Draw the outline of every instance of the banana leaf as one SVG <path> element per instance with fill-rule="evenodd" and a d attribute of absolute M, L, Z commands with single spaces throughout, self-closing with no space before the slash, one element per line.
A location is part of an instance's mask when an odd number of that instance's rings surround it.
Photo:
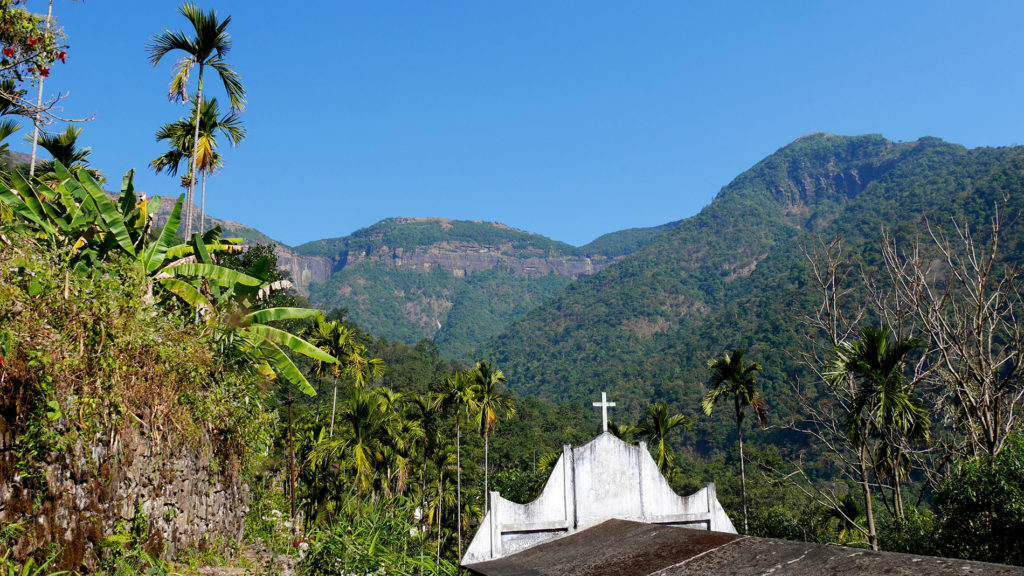
<path fill-rule="evenodd" d="M 136 200 L 133 183 L 134 168 L 126 172 L 122 179 L 121 195 L 118 202 L 122 219 L 127 221 L 130 215 L 135 208 Z"/>
<path fill-rule="evenodd" d="M 213 261 L 207 250 L 206 242 L 202 239 L 198 233 L 194 233 L 190 242 L 198 261 L 207 264 L 213 264 Z"/>
<path fill-rule="evenodd" d="M 269 342 L 264 342 L 260 347 L 260 351 L 264 354 L 282 376 L 289 381 L 298 386 L 301 392 L 309 396 L 316 396 L 316 391 L 309 383 L 301 372 L 294 364 L 288 356 L 281 351 L 277 346 Z"/>
<path fill-rule="evenodd" d="M 166 257 L 170 245 L 175 239 L 178 228 L 180 224 L 180 216 L 184 198 L 184 194 L 180 194 L 168 221 L 156 242 L 152 244 L 145 250 L 143 258 L 143 265 L 147 274 L 154 272 L 162 265 Z"/>
<path fill-rule="evenodd" d="M 242 329 L 245 331 L 257 335 L 265 340 L 273 343 L 279 346 L 285 346 L 294 351 L 315 360 L 319 360 L 326 363 L 338 363 L 337 359 L 309 343 L 299 337 L 282 330 L 265 325 L 259 324 L 255 324 Z"/>
<path fill-rule="evenodd" d="M 205 296 L 194 286 L 182 280 L 175 278 L 166 278 L 159 281 L 159 284 L 165 289 L 178 297 L 195 309 L 204 308 L 210 310 L 211 306 Z"/>
<path fill-rule="evenodd" d="M 117 244 L 126 252 L 133 256 L 135 255 L 135 250 L 124 221 L 117 209 L 116 205 L 110 200 L 99 186 L 92 178 L 85 169 L 78 171 L 79 180 L 96 204 L 100 215 L 107 228 L 114 237 Z"/>
<path fill-rule="evenodd" d="M 13 177 L 12 179 L 20 201 L 19 204 L 24 208 L 18 212 L 27 217 L 34 222 L 41 224 L 45 216 L 35 192 L 23 175 L 16 171 L 11 173 Z M 18 209 L 16 204 L 11 204 L 12 208 Z"/>
<path fill-rule="evenodd" d="M 253 324 L 264 324 L 275 321 L 284 320 L 303 319 L 321 315 L 323 312 L 319 310 L 304 308 L 284 307 L 277 307 L 254 311 L 250 313 L 246 316 L 246 320 Z"/>
<path fill-rule="evenodd" d="M 193 263 L 189 263 L 167 268 L 163 271 L 173 276 L 195 276 L 207 278 L 223 285 L 231 285 L 238 284 L 246 286 L 259 286 L 262 282 L 258 279 L 225 267 L 213 264 Z"/>

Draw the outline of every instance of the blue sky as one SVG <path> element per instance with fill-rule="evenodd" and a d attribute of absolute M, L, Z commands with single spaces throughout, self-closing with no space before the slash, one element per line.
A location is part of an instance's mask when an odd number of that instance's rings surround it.
<path fill-rule="evenodd" d="M 231 17 L 232 63 L 248 89 L 247 139 L 238 149 L 224 149 L 225 169 L 208 183 L 207 210 L 212 215 L 249 224 L 288 244 L 345 235 L 391 216 L 428 216 L 495 221 L 579 246 L 613 230 L 662 224 L 696 214 L 730 180 L 776 149 L 807 133 L 880 134 L 897 141 L 933 136 L 972 147 L 1017 144 L 1024 121 L 1024 91 L 1018 27 L 1024 19 L 1024 2 L 835 2 L 475 1 L 388 2 L 223 0 L 200 5 Z M 187 29 L 174 1 L 55 0 L 54 12 L 71 45 L 67 64 L 55 65 L 45 91 L 65 93 L 64 116 L 96 118 L 84 126 L 81 142 L 93 148 L 92 164 L 117 182 L 128 168 L 137 168 L 136 186 L 151 194 L 179 194 L 176 179 L 148 171 L 147 164 L 164 151 L 153 136 L 159 125 L 185 115 L 185 108 L 165 99 L 174 57 L 152 68 L 143 49 L 152 35 L 164 29 Z M 31 10 L 45 12 L 46 2 L 29 0 Z"/>

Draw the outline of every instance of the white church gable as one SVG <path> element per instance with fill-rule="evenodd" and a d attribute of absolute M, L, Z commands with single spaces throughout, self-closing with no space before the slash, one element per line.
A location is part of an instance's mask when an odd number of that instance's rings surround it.
<path fill-rule="evenodd" d="M 586 445 L 574 449 L 566 445 L 540 496 L 529 504 L 518 504 L 502 498 L 498 492 L 491 492 L 491 509 L 485 516 L 462 561 L 464 565 L 496 559 L 590 527 L 613 518 L 710 530 L 735 534 L 736 530 L 716 497 L 714 483 L 692 495 L 681 498 L 670 488 L 644 444 L 631 445 L 605 432 Z"/>

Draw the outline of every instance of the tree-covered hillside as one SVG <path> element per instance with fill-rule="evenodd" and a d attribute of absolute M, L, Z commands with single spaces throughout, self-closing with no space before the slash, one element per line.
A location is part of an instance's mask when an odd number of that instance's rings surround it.
<path fill-rule="evenodd" d="M 371 326 L 373 332 L 404 343 L 414 343 L 424 338 L 432 338 L 444 356 L 465 360 L 479 343 L 495 336 L 512 321 L 552 297 L 573 280 L 569 276 L 554 274 L 533 278 L 514 274 L 507 268 L 495 268 L 459 277 L 439 267 L 426 272 L 392 268 L 380 262 L 364 262 L 357 266 L 347 267 L 335 274 L 325 283 L 311 285 L 309 299 L 314 306 L 328 309 L 335 306 L 345 307 L 354 321 L 362 326 Z"/>
<path fill-rule="evenodd" d="M 425 218 L 391 218 L 346 237 L 312 242 L 295 248 L 290 260 L 296 268 L 292 276 L 301 276 L 302 259 L 319 259 L 320 278 L 308 284 L 309 302 L 322 309 L 346 308 L 353 320 L 376 334 L 410 344 L 431 337 L 445 357 L 469 361 L 476 346 L 502 332 L 511 322 L 558 293 L 577 277 L 590 275 L 671 229 L 671 224 L 645 229 L 635 229 L 609 234 L 581 248 L 494 223 Z M 327 278 L 324 269 L 334 270 Z"/>
<path fill-rule="evenodd" d="M 313 241 L 296 247 L 295 251 L 301 255 L 337 257 L 343 253 L 363 254 L 367 255 L 383 247 L 409 250 L 442 242 L 465 243 L 484 245 L 510 245 L 522 251 L 551 255 L 575 255 L 576 247 L 496 223 L 452 220 L 437 218 L 389 218 L 374 225 L 357 231 L 346 237 Z"/>
<path fill-rule="evenodd" d="M 697 413 L 708 361 L 733 348 L 741 348 L 764 365 L 764 394 L 776 417 L 794 413 L 794 382 L 799 375 L 807 376 L 795 359 L 806 338 L 800 319 L 814 311 L 818 298 L 811 284 L 802 248 L 817 239 L 841 238 L 850 251 L 859 255 L 867 268 L 879 266 L 878 248 L 883 229 L 906 241 L 923 237 L 927 221 L 947 228 L 951 217 L 966 218 L 975 225 L 986 223 L 1002 190 L 1011 193 L 1011 206 L 1018 211 L 1022 205 L 1022 148 L 968 149 L 932 138 L 897 144 L 878 136 L 846 137 L 819 134 L 802 138 L 769 156 L 723 188 L 711 205 L 637 252 L 592 277 L 580 280 L 482 347 L 480 352 L 503 366 L 516 392 L 563 400 L 592 398 L 599 390 L 608 390 L 633 417 L 651 400 L 667 399 L 685 413 Z M 727 442 L 704 424 L 698 436 L 721 448 Z M 1020 238 L 1019 226 L 1007 239 L 1016 246 Z M 1020 250 L 1006 248 L 1006 254 L 1021 254 Z"/>

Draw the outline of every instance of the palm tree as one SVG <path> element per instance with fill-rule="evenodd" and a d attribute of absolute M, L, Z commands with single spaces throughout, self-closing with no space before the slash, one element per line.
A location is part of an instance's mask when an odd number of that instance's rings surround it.
<path fill-rule="evenodd" d="M 439 428 L 439 417 L 436 409 L 437 405 L 437 399 L 431 392 L 424 395 L 413 395 L 410 399 L 408 406 L 411 410 L 407 417 L 415 421 L 422 432 L 420 438 L 422 443 L 421 466 L 420 514 L 427 510 L 428 489 L 427 485 L 428 473 L 428 463 L 435 453 L 443 438 Z M 423 541 L 421 538 L 421 556 L 422 552 Z"/>
<path fill-rule="evenodd" d="M 608 430 L 612 435 L 621 440 L 628 443 L 633 442 L 633 438 L 642 431 L 639 427 L 626 424 L 621 424 L 611 420 L 608 421 Z"/>
<path fill-rule="evenodd" d="M 669 480 L 674 470 L 674 452 L 668 441 L 668 436 L 677 428 L 689 429 L 693 422 L 685 416 L 678 414 L 670 417 L 666 403 L 654 403 L 647 411 L 636 430 L 639 436 L 651 442 L 656 454 L 656 460 L 659 469 Z"/>
<path fill-rule="evenodd" d="M 338 359 L 339 364 L 314 363 L 314 373 L 321 377 L 325 376 L 328 372 L 334 377 L 334 386 L 329 436 L 333 437 L 337 400 L 338 379 L 341 375 L 351 377 L 356 387 L 364 390 L 369 380 L 382 376 L 384 369 L 383 361 L 378 358 L 366 358 L 366 346 L 356 342 L 351 330 L 337 321 L 328 321 L 318 317 L 316 323 L 307 328 L 304 334 L 321 350 Z"/>
<path fill-rule="evenodd" d="M 311 453 L 310 458 L 315 465 L 322 465 L 335 456 L 339 456 L 349 461 L 355 476 L 355 483 L 360 492 L 368 492 L 373 486 L 375 465 L 383 459 L 383 441 L 388 423 L 388 415 L 380 410 L 378 399 L 375 394 L 354 386 L 349 391 L 349 398 L 339 414 L 339 433 L 337 438 L 330 438 L 325 442 L 320 442 Z"/>
<path fill-rule="evenodd" d="M 759 425 L 763 427 L 767 422 L 767 408 L 758 391 L 754 373 L 763 369 L 757 361 L 744 366 L 742 349 L 737 349 L 732 352 L 709 362 L 708 367 L 712 373 L 710 388 L 703 398 L 702 407 L 706 415 L 710 416 L 715 405 L 724 398 L 732 397 L 734 403 L 741 470 L 741 485 L 744 520 L 744 533 L 748 533 L 747 502 L 745 480 L 745 471 L 742 432 L 742 425 L 745 414 L 744 409 L 748 406 L 753 406 Z"/>
<path fill-rule="evenodd" d="M 4 141 L 16 132 L 20 127 L 19 123 L 13 119 L 5 118 L 0 121 L 0 160 L 3 160 L 3 156 L 6 156 L 8 149 L 8 144 Z"/>
<path fill-rule="evenodd" d="M 68 125 L 63 133 L 55 134 L 44 134 L 38 137 L 38 145 L 47 151 L 52 157 L 52 161 L 44 161 L 39 163 L 40 178 L 50 181 L 57 179 L 54 173 L 54 161 L 61 162 L 71 173 L 75 174 L 82 169 L 86 169 L 95 180 L 102 182 L 103 178 L 98 171 L 88 168 L 91 148 L 87 147 L 78 147 L 78 139 L 83 129 Z"/>
<path fill-rule="evenodd" d="M 231 47 L 231 41 L 226 29 L 231 20 L 230 15 L 222 21 L 218 20 L 216 11 L 203 12 L 197 4 L 183 3 L 177 11 L 188 20 L 194 30 L 194 36 L 190 37 L 183 32 L 166 30 L 154 36 L 147 47 L 151 63 L 155 66 L 170 52 L 179 51 L 184 53 L 175 65 L 176 71 L 170 84 L 169 97 L 172 101 L 188 101 L 187 86 L 193 67 L 198 67 L 196 107 L 201 109 L 203 100 L 203 84 L 205 68 L 210 67 L 216 71 L 222 82 L 232 111 L 241 111 L 245 103 L 245 91 L 239 75 L 227 64 L 226 57 Z M 191 208 L 193 201 L 196 174 L 199 170 L 198 159 L 200 123 L 197 117 L 194 128 L 192 162 L 188 192 L 185 237 L 191 237 Z"/>
<path fill-rule="evenodd" d="M 897 514 L 903 512 L 898 485 L 904 469 L 902 446 L 905 442 L 927 440 L 929 423 L 926 410 L 905 386 L 903 375 L 906 356 L 921 345 L 916 338 L 891 338 L 887 326 L 877 329 L 865 325 L 858 340 L 841 342 L 836 348 L 836 357 L 827 373 L 834 386 L 849 386 L 851 401 L 850 410 L 844 422 L 845 431 L 851 442 L 858 451 L 868 527 L 868 538 L 873 550 L 878 548 L 867 467 L 869 456 L 869 438 L 880 441 L 873 461 L 884 472 L 890 472 L 896 480 L 894 503 Z"/>
<path fill-rule="evenodd" d="M 425 432 L 418 417 L 407 417 L 404 408 L 415 402 L 415 398 L 383 387 L 376 389 L 380 409 L 388 415 L 386 430 L 388 437 L 388 445 L 385 451 L 388 475 L 387 491 L 391 490 L 391 481 L 394 481 L 394 493 L 402 496 L 408 486 L 411 465 L 415 457 L 416 443 L 424 436 Z"/>
<path fill-rule="evenodd" d="M 329 375 L 333 376 L 334 382 L 332 405 L 331 432 L 328 436 L 333 435 L 333 425 L 337 402 L 337 382 L 343 367 L 341 363 L 349 346 L 350 331 L 337 321 L 328 321 L 322 316 L 317 316 L 314 323 L 307 327 L 302 334 L 313 345 L 339 360 L 339 363 L 328 363 L 316 360 L 313 365 L 313 373 L 320 379 Z M 318 423 L 320 407 L 319 389 L 315 419 Z"/>
<path fill-rule="evenodd" d="M 474 379 L 472 373 L 460 372 L 452 376 L 446 377 L 442 382 L 438 397 L 441 407 L 447 411 L 451 410 L 454 414 L 457 435 L 456 448 L 457 502 L 458 550 L 459 558 L 462 558 L 461 534 L 462 530 L 461 471 L 461 422 L 464 414 L 476 409 L 476 392 Z"/>
<path fill-rule="evenodd" d="M 440 561 L 440 556 L 443 539 L 442 518 L 444 507 L 449 508 L 455 504 L 450 484 L 445 482 L 449 477 L 449 471 L 455 466 L 454 457 L 451 451 L 451 446 L 443 435 L 438 435 L 433 440 L 435 445 L 431 453 L 431 460 L 437 472 L 436 483 L 433 487 L 434 493 L 428 497 L 427 508 L 427 519 L 428 525 L 437 525 L 437 561 Z"/>
<path fill-rule="evenodd" d="M 470 374 L 474 385 L 476 407 L 478 414 L 478 429 L 485 442 L 485 454 L 484 515 L 489 511 L 489 445 L 488 441 L 490 433 L 494 431 L 500 413 L 504 414 L 506 418 L 511 417 L 515 412 L 511 398 L 502 386 L 506 379 L 500 368 L 492 370 L 486 362 L 477 362 L 475 369 Z"/>
<path fill-rule="evenodd" d="M 217 151 L 219 133 L 234 147 L 246 138 L 246 132 L 237 113 L 233 111 L 220 115 L 216 98 L 210 98 L 202 103 L 198 121 L 200 128 L 198 141 L 193 141 L 193 130 L 197 120 L 197 106 L 193 106 L 190 116 L 162 126 L 156 133 L 156 141 L 167 141 L 170 149 L 149 164 L 157 174 L 166 169 L 170 175 L 176 175 L 182 160 L 194 158 L 194 162 L 189 167 L 195 166 L 202 177 L 202 187 L 200 211 L 200 230 L 205 229 L 205 185 L 207 176 L 223 165 L 223 159 Z M 196 142 L 198 142 L 198 152 L 193 155 L 192 150 Z"/>

